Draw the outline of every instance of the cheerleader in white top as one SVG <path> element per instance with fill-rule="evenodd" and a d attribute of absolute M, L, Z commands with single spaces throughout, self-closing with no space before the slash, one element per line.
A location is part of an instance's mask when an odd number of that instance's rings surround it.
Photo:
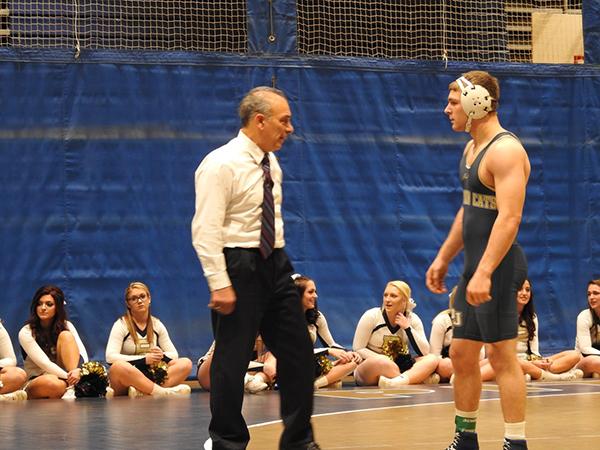
<path fill-rule="evenodd" d="M 199 382 L 200 386 L 204 389 L 208 391 L 210 390 L 210 367 L 212 363 L 212 357 L 214 352 L 215 342 L 213 341 L 211 345 L 207 351 L 203 356 L 198 359 L 197 364 L 197 371 L 196 376 Z"/>
<path fill-rule="evenodd" d="M 431 377 L 438 365 L 438 357 L 429 352 L 429 346 L 421 319 L 412 311 L 416 305 L 411 298 L 411 290 L 408 284 L 402 281 L 390 281 L 384 290 L 382 307 L 367 310 L 360 319 L 354 336 L 353 349 L 364 359 L 353 374 L 358 385 L 377 385 L 382 388 L 396 388 L 404 385 L 426 382 L 439 382 L 439 376 Z M 412 357 L 409 347 L 411 347 L 416 356 Z"/>
<path fill-rule="evenodd" d="M 517 294 L 517 309 L 519 316 L 519 325 L 517 339 L 517 355 L 524 374 L 533 380 L 554 381 L 568 381 L 583 377 L 583 372 L 575 368 L 581 357 L 580 353 L 574 350 L 565 351 L 546 357 L 542 357 L 539 350 L 538 325 L 538 320 L 535 310 L 533 299 L 533 293 L 530 281 L 526 279 Z M 495 374 L 489 363 L 481 367 L 482 381 L 494 380 Z"/>
<path fill-rule="evenodd" d="M 244 379 L 244 389 L 246 393 L 256 394 L 268 389 L 274 385 L 276 374 L 276 359 L 270 351 L 266 347 L 260 335 L 255 340 L 254 354 L 250 365 L 252 369 L 247 372 Z M 215 344 L 214 340 L 209 349 L 204 356 L 198 359 L 197 364 L 197 378 L 201 387 L 209 392 L 210 389 L 210 368 L 212 364 L 212 358 L 214 351 Z"/>
<path fill-rule="evenodd" d="M 436 372 L 440 377 L 440 381 L 445 382 L 451 380 L 454 372 L 450 356 L 450 347 L 453 336 L 452 319 L 452 309 L 450 308 L 439 312 L 434 318 L 432 322 L 432 326 L 430 336 L 430 352 L 440 358 Z M 482 347 L 480 354 L 480 366 L 489 363 L 485 357 L 485 347 Z"/>
<path fill-rule="evenodd" d="M 346 350 L 340 345 L 336 343 L 330 331 L 324 314 L 318 310 L 317 303 L 318 296 L 316 286 L 313 279 L 298 274 L 294 276 L 294 281 L 299 294 L 307 322 L 309 334 L 314 345 L 318 339 L 327 349 L 327 353 L 335 359 L 332 363 L 325 355 L 318 357 L 314 385 L 315 389 L 326 387 L 341 387 L 342 379 L 354 371 L 363 358 L 358 353 Z"/>
<path fill-rule="evenodd" d="M 17 361 L 15 353 L 8 333 L 0 320 L 0 402 L 4 401 L 23 400 L 27 399 L 27 395 L 25 391 L 21 389 L 27 379 L 26 372 L 22 369 L 16 367 Z"/>
<path fill-rule="evenodd" d="M 432 321 L 432 326 L 430 336 L 430 352 L 440 358 L 438 366 L 436 371 L 442 380 L 448 381 L 453 374 L 453 369 L 451 360 L 449 356 L 449 352 L 453 334 L 452 327 L 451 309 L 446 309 L 437 314 Z"/>
<path fill-rule="evenodd" d="M 150 311 L 151 297 L 148 286 L 141 282 L 132 282 L 125 291 L 126 313 L 113 324 L 106 349 L 106 360 L 111 366 L 109 370 L 110 384 L 115 396 L 128 395 L 133 398 L 146 394 L 156 396 L 189 395 L 192 389 L 186 384 L 182 384 L 189 374 L 192 366 L 191 360 L 187 358 L 179 358 L 177 351 L 170 338 L 166 328 L 157 318 L 152 316 Z"/>
<path fill-rule="evenodd" d="M 308 330 L 313 345 L 319 340 L 327 349 L 327 354 L 334 358 L 333 363 L 326 355 L 318 356 L 317 360 L 314 385 L 315 389 L 326 387 L 341 387 L 341 380 L 352 372 L 362 360 L 358 353 L 346 351 L 343 347 L 336 343 L 330 331 L 324 314 L 318 310 L 317 303 L 318 297 L 314 280 L 296 273 L 293 277 L 307 322 Z M 257 393 L 268 388 L 276 380 L 276 358 L 264 346 L 259 335 L 255 345 L 255 361 L 263 363 L 262 370 L 253 375 L 249 373 L 245 378 L 245 391 L 251 393 Z M 214 342 L 206 355 L 198 361 L 198 378 L 202 387 L 207 388 L 210 384 L 209 370 Z"/>
<path fill-rule="evenodd" d="M 577 318 L 577 326 L 576 349 L 584 356 L 577 367 L 584 372 L 584 376 L 589 377 L 600 377 L 600 279 L 596 279 L 589 282 L 587 289 L 588 308 L 580 313 Z"/>
<path fill-rule="evenodd" d="M 78 383 L 81 377 L 81 372 L 78 367 L 80 360 L 87 362 L 88 358 L 86 350 L 73 324 L 67 320 L 67 315 L 65 307 L 65 297 L 63 291 L 56 286 L 48 285 L 38 289 L 34 295 L 30 307 L 30 317 L 20 331 L 18 336 L 23 355 L 25 372 L 30 380 L 27 384 L 26 390 L 29 399 L 52 398 L 75 398 L 73 387 Z"/>

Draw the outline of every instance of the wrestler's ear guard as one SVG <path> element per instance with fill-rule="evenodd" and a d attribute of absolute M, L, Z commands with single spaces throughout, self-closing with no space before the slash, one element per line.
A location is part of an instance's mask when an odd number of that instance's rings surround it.
<path fill-rule="evenodd" d="M 480 85 L 475 85 L 463 76 L 455 80 L 461 92 L 461 105 L 468 118 L 465 131 L 469 132 L 471 128 L 472 119 L 480 119 L 486 116 L 492 109 L 492 101 L 493 99 L 486 88 Z"/>

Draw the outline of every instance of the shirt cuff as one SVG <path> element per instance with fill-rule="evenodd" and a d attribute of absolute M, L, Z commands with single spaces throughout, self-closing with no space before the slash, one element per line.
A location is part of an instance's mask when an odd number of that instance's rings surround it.
<path fill-rule="evenodd" d="M 227 287 L 232 285 L 228 273 L 225 271 L 210 276 L 206 278 L 209 289 L 211 292 L 220 289 Z"/>

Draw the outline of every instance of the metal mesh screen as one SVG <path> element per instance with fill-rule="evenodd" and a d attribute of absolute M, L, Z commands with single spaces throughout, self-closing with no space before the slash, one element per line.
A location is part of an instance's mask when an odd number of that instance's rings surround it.
<path fill-rule="evenodd" d="M 299 54 L 435 60 L 531 62 L 531 17 L 534 12 L 552 12 L 580 14 L 583 0 L 297 0 L 297 41 Z M 0 0 L 0 46 L 27 48 L 127 49 L 176 50 L 246 53 L 248 49 L 247 0 Z"/>
<path fill-rule="evenodd" d="M 451 1 L 389 0 L 297 0 L 298 18 L 297 40 L 299 52 L 303 54 L 435 60 L 443 59 L 469 61 L 531 61 L 531 14 L 536 11 L 547 10 L 580 14 L 583 0 L 455 0 Z"/>
<path fill-rule="evenodd" d="M 0 39 L 0 43 L 6 46 L 43 48 L 58 47 L 97 49 L 105 48 L 114 49 L 192 50 L 199 51 L 236 52 L 247 52 L 247 6 L 245 0 L 184 0 L 180 1 L 162 0 L 4 0 L 5 15 L 0 15 L 0 23 L 4 23 L 6 32 Z"/>

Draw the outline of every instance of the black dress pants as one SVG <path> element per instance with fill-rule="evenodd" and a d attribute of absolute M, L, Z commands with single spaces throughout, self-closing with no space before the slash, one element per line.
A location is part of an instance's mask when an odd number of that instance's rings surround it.
<path fill-rule="evenodd" d="M 249 433 L 241 411 L 244 393 L 243 381 L 252 353 L 256 336 L 260 333 L 267 347 L 277 359 L 277 374 L 281 403 L 281 415 L 284 427 L 279 446 L 282 450 L 304 449 L 314 439 L 310 421 L 313 405 L 314 360 L 312 346 L 297 290 L 291 277 L 293 269 L 284 249 L 275 249 L 270 257 L 264 260 L 257 249 L 227 248 L 223 250 L 226 258 L 227 270 L 237 297 L 235 311 L 229 315 L 222 315 L 212 312 L 212 319 L 215 347 L 210 372 L 211 383 L 210 404 L 212 416 L 209 428 L 214 450 L 234 450 L 245 449 L 249 440 Z"/>

